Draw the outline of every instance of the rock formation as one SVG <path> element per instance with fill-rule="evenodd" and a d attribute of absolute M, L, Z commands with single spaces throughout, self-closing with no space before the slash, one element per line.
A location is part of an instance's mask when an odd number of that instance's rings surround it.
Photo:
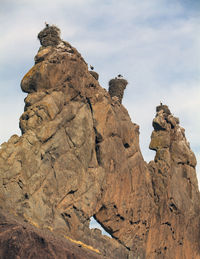
<path fill-rule="evenodd" d="M 100 254 L 98 249 L 86 245 L 79 241 L 74 240 L 67 237 L 56 236 L 51 232 L 47 230 L 41 230 L 33 226 L 26 222 L 24 222 L 18 218 L 8 215 L 8 213 L 4 213 L 0 212 L 0 231 L 1 235 L 0 244 L 0 258 L 5 259 L 17 258 L 21 258 L 54 259 L 89 259 L 87 258 L 95 259 L 99 259 L 103 257 Z"/>
<path fill-rule="evenodd" d="M 89 71 L 92 76 L 97 80 L 99 79 L 99 74 L 97 72 L 93 71 Z"/>
<path fill-rule="evenodd" d="M 150 148 L 156 151 L 155 160 L 147 164 L 143 159 L 139 145 L 139 126 L 131 122 L 127 111 L 121 103 L 123 92 L 116 93 L 108 92 L 100 86 L 98 82 L 77 50 L 68 43 L 60 39 L 59 29 L 54 26 L 48 26 L 38 36 L 42 45 L 35 58 L 35 64 L 22 80 L 20 88 L 29 95 L 25 98 L 25 108 L 20 120 L 21 136 L 13 135 L 8 142 L 1 145 L 0 154 L 0 213 L 1 229 L 0 256 L 12 251 L 12 258 L 27 258 L 27 254 L 34 258 L 34 250 L 37 254 L 43 246 L 43 258 L 151 258 L 200 258 L 199 203 L 199 194 L 195 170 L 196 160 L 184 135 L 184 131 L 179 125 L 179 120 L 173 116 L 166 105 L 157 106 L 157 113 L 153 123 L 154 130 L 151 139 Z M 112 235 L 113 239 L 102 235 L 98 230 L 89 230 L 89 223 L 92 216 Z M 21 245 L 11 240 L 11 233 L 16 233 L 17 228 L 22 241 Z M 82 246 L 81 250 L 77 252 L 75 245 Z M 114 100 L 113 96 L 117 96 L 119 101 Z M 27 241 L 23 248 L 23 240 Z M 125 83 L 121 89 L 125 89 Z"/>
<path fill-rule="evenodd" d="M 166 105 L 161 105 L 157 107 L 157 113 L 153 123 L 154 130 L 151 137 L 150 149 L 155 150 L 156 152 L 155 160 L 149 163 L 149 167 L 152 177 L 152 184 L 154 192 L 154 200 L 157 207 L 157 212 L 152 221 L 153 222 L 152 227 L 149 233 L 149 245 L 152 255 L 154 250 L 157 256 L 164 254 L 165 258 L 199 258 L 200 238 L 200 232 L 194 230 L 199 228 L 199 211 L 200 207 L 198 186 L 195 169 L 196 163 L 196 159 L 194 154 L 191 150 L 189 144 L 186 140 L 184 130 L 179 124 L 179 119 L 173 116 Z M 159 239 L 155 240 L 156 234 Z"/>

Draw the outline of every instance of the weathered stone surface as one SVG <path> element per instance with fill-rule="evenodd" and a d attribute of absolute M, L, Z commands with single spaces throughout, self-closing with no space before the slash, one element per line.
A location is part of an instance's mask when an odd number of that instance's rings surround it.
<path fill-rule="evenodd" d="M 156 151 L 157 150 L 165 148 L 169 148 L 170 144 L 170 135 L 168 131 L 159 130 L 161 131 L 155 130 L 157 131 L 153 131 L 151 137 L 151 142 L 149 148 Z"/>
<path fill-rule="evenodd" d="M 109 94 L 99 86 L 98 81 L 89 73 L 87 65 L 78 52 L 67 43 L 61 41 L 55 48 L 49 47 L 40 49 L 36 57 L 37 63 L 24 77 L 21 84 L 22 90 L 29 93 L 25 101 L 25 110 L 20 119 L 20 127 L 23 134 L 21 137 L 13 136 L 8 142 L 3 144 L 0 151 L 0 170 L 1 175 L 0 196 L 0 203 L 2 208 L 23 218 L 41 228 L 47 228 L 60 235 L 67 235 L 74 239 L 82 241 L 89 245 L 101 246 L 100 253 L 112 258 L 119 256 L 125 257 L 129 251 L 116 241 L 106 239 L 102 236 L 98 237 L 89 229 L 89 220 L 101 206 L 98 202 L 102 195 L 106 171 L 99 163 L 98 142 L 103 141 L 97 129 L 98 122 L 95 118 L 95 104 L 104 103 L 106 107 L 111 107 L 110 111 L 114 114 Z M 109 248 L 105 252 L 105 247 Z"/>
<path fill-rule="evenodd" d="M 195 171 L 196 159 L 185 137 L 184 131 L 179 125 L 179 120 L 171 115 L 171 113 L 166 105 L 157 106 L 156 124 L 153 124 L 155 130 L 152 134 L 150 148 L 156 151 L 155 161 L 149 162 L 149 169 L 152 173 L 152 182 L 154 190 L 154 198 L 157 205 L 157 214 L 152 215 L 152 226 L 148 235 L 147 248 L 147 258 L 200 258 L 200 232 L 194 230 L 199 228 L 200 221 L 199 214 L 200 210 L 198 185 Z"/>
<path fill-rule="evenodd" d="M 89 71 L 92 76 L 97 80 L 99 79 L 99 74 L 97 72 L 93 71 Z"/>
<path fill-rule="evenodd" d="M 0 206 L 3 211 L 15 216 L 19 219 L 26 221 L 42 231 L 48 228 L 55 236 L 56 240 L 62 239 L 66 236 L 71 240 L 76 240 L 99 251 L 93 258 L 156 258 L 199 258 L 200 252 L 200 232 L 194 230 L 199 229 L 200 222 L 199 215 L 200 210 L 198 185 L 195 170 L 196 160 L 185 137 L 184 131 L 179 125 L 179 120 L 173 116 L 166 105 L 158 105 L 156 117 L 153 121 L 154 130 L 151 138 L 150 148 L 156 151 L 155 160 L 147 164 L 143 159 L 139 145 L 139 126 L 131 122 L 128 112 L 121 103 L 127 81 L 123 79 L 116 79 L 121 87 L 119 91 L 115 89 L 109 93 L 101 87 L 96 79 L 88 70 L 88 66 L 76 49 L 59 38 L 58 43 L 51 42 L 52 38 L 48 35 L 48 27 L 40 34 L 42 46 L 35 58 L 36 65 L 22 78 L 21 89 L 29 94 L 25 99 L 25 109 L 20 119 L 20 125 L 22 136 L 13 135 L 9 141 L 1 145 L 0 154 Z M 113 239 L 103 236 L 97 231 L 89 229 L 89 223 L 92 216 L 112 235 Z M 47 256 L 52 246 L 51 240 L 47 240 L 48 250 L 44 249 Z M 65 254 L 66 244 L 62 243 L 64 248 L 56 247 L 61 253 Z M 9 239 L 4 232 L 6 240 L 0 248 L 2 252 L 6 243 Z M 37 248 L 36 240 L 31 238 L 27 240 L 27 245 L 32 241 Z M 27 233 L 22 232 L 22 236 L 26 239 Z M 79 258 L 78 254 L 71 258 Z M 25 253 L 21 258 L 27 258 Z M 72 251 L 76 248 L 70 247 Z"/>
<path fill-rule="evenodd" d="M 158 112 L 162 111 L 162 114 L 163 112 L 166 116 L 171 115 L 171 113 L 167 105 L 160 104 L 160 105 L 156 107 L 156 112 L 160 113 Z"/>
<path fill-rule="evenodd" d="M 93 259 L 97 259 L 106 258 L 99 254 L 99 251 L 91 246 L 84 245 L 85 244 L 69 238 L 68 236 L 62 237 L 55 236 L 51 231 L 47 229 L 41 230 L 27 223 L 20 220 L 15 217 L 10 217 L 8 214 L 0 212 L 0 231 L 1 235 L 0 244 L 0 258 L 25 259 L 25 258 L 50 259 L 61 259 L 59 258 L 68 259 L 86 259 L 90 258 Z"/>

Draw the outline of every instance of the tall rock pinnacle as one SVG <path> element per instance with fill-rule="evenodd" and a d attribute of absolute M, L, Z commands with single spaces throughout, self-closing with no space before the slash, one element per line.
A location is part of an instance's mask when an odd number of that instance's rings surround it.
<path fill-rule="evenodd" d="M 152 236 L 151 232 L 159 238 L 153 241 L 150 237 L 149 244 L 151 244 L 152 254 L 155 250 L 159 259 L 159 254 L 164 254 L 166 258 L 199 258 L 200 232 L 196 231 L 200 223 L 199 218 L 200 209 L 198 185 L 195 171 L 196 159 L 185 136 L 185 131 L 179 124 L 179 119 L 173 116 L 166 105 L 161 105 L 156 108 L 157 114 L 153 121 L 154 130 L 151 137 L 150 149 L 155 150 L 156 152 L 155 160 L 149 163 L 149 167 L 152 177 L 152 184 L 154 191 L 154 196 L 155 204 L 157 204 L 157 214 L 153 220 L 154 222 L 154 227 L 152 228 L 149 236 Z"/>
<path fill-rule="evenodd" d="M 157 107 L 157 113 L 153 123 L 154 130 L 151 139 L 150 148 L 156 151 L 155 160 L 147 164 L 142 157 L 139 145 L 139 126 L 132 122 L 127 111 L 121 103 L 127 80 L 116 78 L 119 89 L 110 81 L 109 93 L 99 85 L 98 78 L 94 72 L 88 71 L 88 66 L 78 51 L 67 42 L 60 39 L 60 30 L 54 26 L 48 26 L 38 34 L 42 46 L 35 57 L 35 64 L 23 78 L 21 84 L 22 90 L 27 93 L 24 112 L 19 119 L 22 136 L 13 135 L 6 143 L 1 144 L 0 155 L 0 218 L 1 226 L 0 257 L 4 258 L 8 255 L 12 258 L 27 259 L 27 254 L 32 258 L 46 258 L 97 258 L 121 259 L 142 258 L 154 259 L 169 258 L 200 258 L 199 231 L 199 195 L 195 170 L 196 160 L 177 118 L 172 115 L 168 107 L 164 105 Z M 97 230 L 89 229 L 89 223 L 92 216 L 107 230 L 113 238 L 105 237 Z M 20 238 L 11 239 L 9 233 L 20 236 Z M 113 97 L 119 97 L 117 103 Z"/>

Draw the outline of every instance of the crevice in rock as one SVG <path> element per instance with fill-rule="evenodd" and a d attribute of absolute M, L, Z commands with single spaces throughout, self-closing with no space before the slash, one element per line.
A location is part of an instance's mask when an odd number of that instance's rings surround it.
<path fill-rule="evenodd" d="M 100 211 L 107 209 L 105 208 L 107 207 L 103 204 L 99 210 Z"/>
<path fill-rule="evenodd" d="M 136 221 L 135 221 L 132 223 L 138 225 L 140 222 L 140 220 Z"/>
<path fill-rule="evenodd" d="M 94 126 L 95 136 L 95 149 L 97 161 L 100 166 L 101 164 L 101 157 L 100 144 L 103 140 L 103 139 L 102 135 L 98 132 L 96 128 Z"/>
<path fill-rule="evenodd" d="M 86 225 L 84 226 L 89 226 L 89 218 L 87 214 L 81 209 L 80 209 L 73 205 L 72 207 L 74 211 L 74 212 L 78 218 L 81 224 Z"/>
<path fill-rule="evenodd" d="M 73 86 L 71 84 L 71 87 L 70 86 L 68 87 L 73 88 L 76 92 L 76 95 L 71 98 L 70 101 L 76 101 L 78 96 L 80 96 L 80 91 L 75 90 Z"/>
<path fill-rule="evenodd" d="M 39 186 L 35 189 L 33 193 L 31 193 L 32 196 L 38 192 L 41 187 L 42 189 L 42 187 L 44 184 L 46 180 L 50 173 L 52 173 L 52 172 L 50 169 L 47 174 L 46 174 L 44 178 L 41 182 Z M 39 171 L 42 165 L 41 163 L 41 165 L 38 169 L 38 171 Z"/>
<path fill-rule="evenodd" d="M 167 225 L 169 228 L 171 232 L 173 240 L 176 240 L 175 233 L 175 232 L 170 222 L 169 223 L 168 221 L 161 224 L 162 225 Z"/>
<path fill-rule="evenodd" d="M 62 82 L 69 82 L 73 79 L 72 78 L 71 76 L 67 76 L 65 80 Z"/>
<path fill-rule="evenodd" d="M 58 181 L 56 172 L 54 168 L 54 167 L 53 163 L 51 166 L 53 171 L 54 178 L 56 182 L 56 191 L 58 191 Z"/>
<path fill-rule="evenodd" d="M 65 132 L 70 142 L 70 145 L 71 143 L 74 148 L 75 146 L 75 144 L 72 140 L 66 129 L 65 128 Z"/>
<path fill-rule="evenodd" d="M 97 132 L 96 127 L 95 129 L 95 134 L 96 134 L 95 138 L 96 144 L 98 144 L 102 142 L 103 140 L 103 138 L 101 134 Z"/>
<path fill-rule="evenodd" d="M 195 169 L 195 166 L 190 163 L 189 161 L 185 162 L 181 161 L 178 161 L 177 164 L 180 165 L 184 165 L 182 166 L 187 165 Z M 176 162 L 175 159 L 174 161 Z"/>
<path fill-rule="evenodd" d="M 45 143 L 46 143 L 53 138 L 56 134 L 58 130 L 58 128 L 50 137 L 44 140 L 45 141 L 40 140 L 40 142 L 44 144 Z"/>
<path fill-rule="evenodd" d="M 20 188 L 23 189 L 23 185 L 24 185 L 22 181 L 19 179 L 18 182 L 17 182 Z"/>
<path fill-rule="evenodd" d="M 119 218 L 120 218 L 120 220 L 124 221 L 126 219 L 124 217 L 119 214 L 115 215 Z"/>
<path fill-rule="evenodd" d="M 152 179 L 152 186 L 153 190 L 154 198 L 155 203 L 158 204 L 160 199 L 158 193 L 157 195 L 156 185 L 153 178 Z M 155 173 L 154 171 L 153 173 Z"/>
<path fill-rule="evenodd" d="M 69 222 L 69 218 L 72 218 L 70 217 L 72 216 L 69 217 L 69 214 L 63 213 L 61 213 L 61 215 L 67 226 L 70 231 L 71 229 L 71 227 Z"/>
<path fill-rule="evenodd" d="M 166 129 L 159 124 L 155 122 L 153 122 L 153 127 L 155 131 L 166 131 Z"/>
<path fill-rule="evenodd" d="M 28 193 L 25 193 L 24 196 L 25 199 L 29 199 L 29 197 Z"/>
<path fill-rule="evenodd" d="M 88 83 L 90 84 L 86 85 L 86 88 L 92 88 L 90 87 L 96 88 L 96 85 L 93 83 Z"/>
<path fill-rule="evenodd" d="M 125 148 L 129 148 L 131 146 L 127 143 L 125 143 L 124 146 Z"/>
<path fill-rule="evenodd" d="M 26 138 L 27 142 L 32 146 L 34 145 L 28 140 L 30 139 Z"/>
<path fill-rule="evenodd" d="M 167 119 L 169 118 L 167 118 L 165 119 L 167 123 L 171 125 L 171 129 L 174 129 L 175 127 L 172 122 Z"/>
<path fill-rule="evenodd" d="M 93 114 L 93 110 L 92 105 L 89 98 L 87 96 L 86 99 L 91 111 L 92 116 Z"/>
<path fill-rule="evenodd" d="M 169 207 L 170 211 L 175 213 L 176 214 L 180 213 L 179 212 L 179 211 L 175 204 L 171 202 L 169 205 Z"/>
<path fill-rule="evenodd" d="M 67 194 L 67 195 L 71 194 L 75 194 L 73 193 L 77 192 L 78 189 L 74 190 L 70 190 Z"/>
<path fill-rule="evenodd" d="M 171 226 L 171 223 L 167 222 L 165 222 L 161 224 L 164 225 Z"/>

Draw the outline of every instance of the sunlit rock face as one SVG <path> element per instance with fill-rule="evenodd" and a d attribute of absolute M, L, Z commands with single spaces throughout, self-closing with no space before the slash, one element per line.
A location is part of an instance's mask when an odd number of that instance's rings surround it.
<path fill-rule="evenodd" d="M 41 231 L 50 231 L 59 238 L 78 241 L 94 249 L 88 252 L 95 253 L 88 258 L 123 258 L 198 258 L 199 254 L 199 221 L 199 195 L 195 170 L 196 160 L 184 135 L 184 131 L 179 125 L 179 120 L 172 115 L 168 107 L 164 105 L 157 107 L 157 113 L 153 123 L 154 130 L 151 139 L 150 148 L 156 151 L 155 160 L 148 164 L 144 161 L 140 151 L 139 142 L 139 126 L 132 122 L 127 111 L 121 103 L 123 96 L 123 92 L 128 82 L 124 79 L 115 79 L 126 82 L 120 90 L 107 91 L 98 84 L 98 74 L 93 71 L 88 71 L 88 66 L 76 49 L 60 38 L 60 30 L 54 26 L 48 26 L 38 34 L 42 46 L 35 57 L 35 64 L 23 78 L 21 84 L 22 90 L 28 94 L 25 100 L 25 109 L 20 118 L 21 137 L 14 134 L 7 143 L 3 143 L 0 150 L 0 203 L 1 209 L 21 220 L 28 222 Z M 89 220 L 92 216 L 112 235 L 113 239 L 101 235 L 99 231 L 89 230 Z M 47 237 L 46 242 L 50 242 Z"/>
<path fill-rule="evenodd" d="M 194 230 L 199 228 L 199 195 L 198 186 L 195 169 L 196 163 L 196 159 L 185 136 L 185 130 L 179 124 L 179 119 L 173 116 L 166 105 L 161 105 L 156 108 L 157 113 L 153 121 L 154 130 L 151 137 L 150 149 L 155 150 L 156 154 L 154 161 L 151 161 L 148 166 L 152 176 L 152 184 L 154 191 L 154 199 L 157 206 L 157 214 L 152 217 L 152 227 L 149 234 L 147 245 L 150 258 L 155 253 L 157 257 L 154 258 L 159 258 L 163 255 L 167 258 L 199 258 L 199 231 Z M 154 239 L 156 235 L 159 239 Z"/>

